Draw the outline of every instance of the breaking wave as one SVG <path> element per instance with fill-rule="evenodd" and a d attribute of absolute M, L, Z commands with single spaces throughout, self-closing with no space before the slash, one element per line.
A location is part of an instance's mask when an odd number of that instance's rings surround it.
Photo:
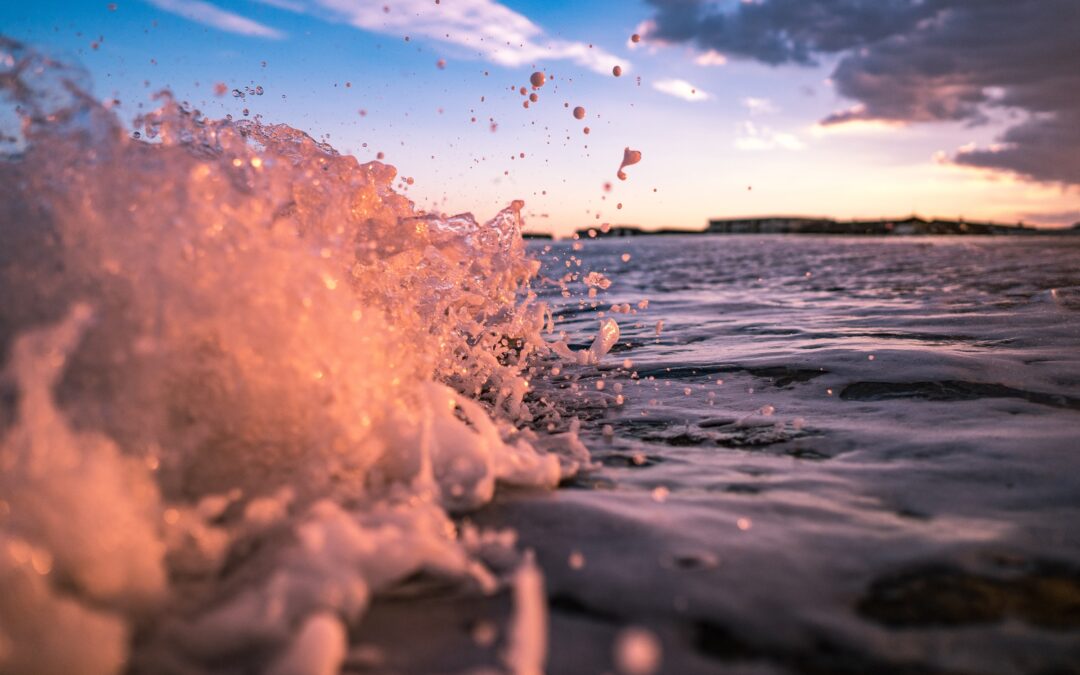
<path fill-rule="evenodd" d="M 349 628 L 362 616 L 373 595 L 419 573 L 447 578 L 485 592 L 515 582 L 518 619 L 504 648 L 506 667 L 519 672 L 538 672 L 543 658 L 542 594 L 538 573 L 507 533 L 462 526 L 450 516 L 490 501 L 497 484 L 550 488 L 588 463 L 588 454 L 570 427 L 529 391 L 558 353 L 585 363 L 602 356 L 618 336 L 613 320 L 590 350 L 576 355 L 543 339 L 548 312 L 529 287 L 539 265 L 524 253 L 519 202 L 480 225 L 469 213 L 450 217 L 421 212 L 393 189 L 396 168 L 379 162 L 362 163 L 288 126 L 212 119 L 162 93 L 158 109 L 135 120 L 136 134 L 91 96 L 85 72 L 0 37 L 0 352 L 5 356 L 0 389 L 0 671 L 108 673 L 128 668 L 181 672 L 248 666 L 267 673 L 335 672 L 347 656 Z"/>

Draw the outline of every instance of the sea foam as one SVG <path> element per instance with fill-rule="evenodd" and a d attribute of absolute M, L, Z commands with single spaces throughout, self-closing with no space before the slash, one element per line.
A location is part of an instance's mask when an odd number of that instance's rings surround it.
<path fill-rule="evenodd" d="M 519 202 L 482 224 L 469 215 L 425 214 L 392 188 L 396 168 L 379 162 L 362 163 L 286 125 L 211 119 L 162 92 L 158 109 L 135 120 L 136 134 L 90 95 L 84 72 L 0 38 L 0 329 L 4 363 L 0 415 L 0 672 L 116 672 L 125 668 L 188 672 L 240 663 L 274 673 L 336 672 L 348 651 L 347 636 L 375 595 L 416 574 L 439 576 L 488 592 L 516 582 L 522 619 L 511 629 L 506 666 L 525 673 L 542 667 L 545 643 L 538 572 L 528 558 L 516 572 L 513 536 L 461 527 L 450 514 L 483 505 L 499 484 L 550 488 L 589 461 L 573 432 L 537 434 L 528 397 L 538 358 L 555 358 L 541 333 L 550 316 L 528 286 L 539 265 L 524 254 Z M 584 363 L 601 358 L 619 331 L 612 320 L 587 355 L 566 354 Z"/>

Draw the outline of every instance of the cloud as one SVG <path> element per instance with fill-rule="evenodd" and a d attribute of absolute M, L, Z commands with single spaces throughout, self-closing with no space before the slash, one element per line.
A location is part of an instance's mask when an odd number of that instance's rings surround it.
<path fill-rule="evenodd" d="M 995 108 L 1020 113 L 1023 120 L 999 137 L 999 147 L 969 150 L 953 154 L 954 163 L 1008 171 L 1039 181 L 1080 185 L 1080 38 L 1080 4 L 1075 0 L 766 0 L 721 4 L 708 0 L 646 0 L 657 9 L 647 38 L 663 43 L 687 43 L 706 53 L 711 49 L 732 58 L 751 59 L 770 64 L 816 65 L 823 57 L 839 58 L 831 78 L 837 93 L 859 104 L 821 120 L 825 126 L 870 121 L 931 123 L 957 121 L 973 125 L 986 123 Z"/>
<path fill-rule="evenodd" d="M 219 30 L 249 36 L 277 39 L 284 37 L 283 33 L 275 29 L 237 14 L 233 13 L 201 0 L 146 0 L 152 5 L 162 10 Z"/>
<path fill-rule="evenodd" d="M 694 60 L 697 65 L 704 66 L 719 66 L 727 64 L 727 58 L 722 54 L 714 50 L 708 50 L 697 55 Z"/>
<path fill-rule="evenodd" d="M 684 80 L 678 79 L 665 79 L 653 82 L 653 88 L 658 91 L 691 102 L 699 102 L 707 100 L 712 97 L 707 93 Z"/>
<path fill-rule="evenodd" d="M 862 136 L 879 134 L 893 133 L 909 125 L 905 122 L 892 120 L 856 119 L 852 119 L 847 121 L 827 124 L 819 123 L 813 125 L 810 129 L 811 134 L 816 137 L 834 136 L 841 135 Z"/>
<path fill-rule="evenodd" d="M 568 60 L 601 74 L 610 74 L 614 65 L 620 65 L 625 73 L 631 70 L 630 64 L 601 49 L 579 42 L 553 38 L 525 16 L 493 0 L 450 0 L 437 4 L 430 0 L 314 0 L 260 0 L 265 3 L 312 15 L 328 22 L 346 24 L 363 30 L 397 36 L 421 37 L 463 48 L 465 54 L 473 54 L 502 66 L 515 67 L 553 60 Z"/>
<path fill-rule="evenodd" d="M 751 115 L 773 114 L 778 112 L 778 108 L 768 99 L 752 97 L 745 97 L 741 102 L 743 106 L 747 108 Z"/>
<path fill-rule="evenodd" d="M 765 151 L 779 149 L 793 151 L 802 150 L 806 146 L 799 138 L 792 134 L 783 132 L 778 132 L 766 126 L 761 126 L 749 121 L 744 121 L 740 126 L 738 134 L 734 142 L 736 149 L 747 151 Z"/>
<path fill-rule="evenodd" d="M 982 168 L 1005 168 L 1040 181 L 1080 184 L 1080 110 L 1042 115 L 1033 115 L 1026 121 L 1007 130 L 998 142 L 987 148 L 963 148 L 952 159 L 958 164 Z"/>

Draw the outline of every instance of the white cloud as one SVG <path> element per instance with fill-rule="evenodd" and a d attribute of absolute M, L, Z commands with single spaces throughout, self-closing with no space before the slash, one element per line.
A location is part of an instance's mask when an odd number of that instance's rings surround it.
<path fill-rule="evenodd" d="M 620 65 L 624 73 L 631 71 L 630 64 L 602 50 L 581 42 L 552 38 L 540 27 L 524 16 L 494 0 L 450 0 L 437 4 L 429 0 L 290 0 L 296 11 L 313 15 L 330 22 L 347 24 L 363 30 L 397 36 L 422 37 L 464 48 L 466 54 L 473 54 L 500 65 L 515 67 L 551 60 L 569 60 L 601 74 L 610 74 L 614 65 Z M 281 0 L 261 0 L 269 4 L 282 5 Z"/>
<path fill-rule="evenodd" d="M 698 102 L 708 100 L 711 96 L 699 88 L 684 80 L 678 79 L 666 79 L 656 81 L 652 84 L 654 89 L 663 93 L 692 102 Z"/>
<path fill-rule="evenodd" d="M 704 66 L 719 66 L 727 64 L 727 57 L 721 53 L 714 50 L 709 50 L 699 54 L 694 61 L 697 65 Z"/>
<path fill-rule="evenodd" d="M 760 126 L 746 120 L 741 125 L 734 144 L 737 149 L 747 151 L 765 151 L 779 149 L 793 151 L 802 150 L 806 146 L 798 137 L 790 133 L 778 132 L 766 126 Z"/>
<path fill-rule="evenodd" d="M 258 22 L 220 8 L 202 0 L 146 0 L 152 5 L 162 10 L 175 14 L 191 21 L 206 25 L 219 30 L 243 35 L 277 39 L 284 37 L 282 32 Z"/>
<path fill-rule="evenodd" d="M 844 135 L 864 135 L 889 133 L 905 127 L 906 123 L 897 121 L 851 119 L 846 121 L 826 124 L 816 123 L 810 129 L 810 133 L 816 137 Z"/>
<path fill-rule="evenodd" d="M 751 115 L 771 114 L 778 112 L 778 108 L 768 99 L 751 97 L 747 97 L 741 100 L 742 105 L 747 108 Z"/>

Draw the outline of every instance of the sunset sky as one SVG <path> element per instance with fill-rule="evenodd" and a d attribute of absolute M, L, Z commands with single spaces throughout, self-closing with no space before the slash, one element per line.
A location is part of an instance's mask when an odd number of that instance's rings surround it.
<path fill-rule="evenodd" d="M 116 99 L 126 120 L 152 104 L 152 93 L 166 87 L 210 116 L 258 114 L 267 122 L 287 122 L 367 162 L 381 150 L 402 175 L 416 179 L 407 194 L 425 208 L 488 217 L 515 198 L 526 200 L 529 229 L 561 232 L 605 222 L 656 227 L 700 228 L 709 217 L 792 214 L 850 217 L 922 215 L 1066 226 L 1080 220 L 1080 7 L 1078 0 L 598 0 L 571 2 L 540 0 L 127 0 L 82 2 L 39 0 L 0 5 L 0 33 L 85 65 L 101 99 Z M 536 69 L 550 76 L 528 109 L 519 91 Z M 623 183 L 615 176 L 626 146 L 643 152 Z M 579 104 L 588 111 L 581 122 L 570 111 Z M 235 98 L 245 87 L 264 92 Z"/>

